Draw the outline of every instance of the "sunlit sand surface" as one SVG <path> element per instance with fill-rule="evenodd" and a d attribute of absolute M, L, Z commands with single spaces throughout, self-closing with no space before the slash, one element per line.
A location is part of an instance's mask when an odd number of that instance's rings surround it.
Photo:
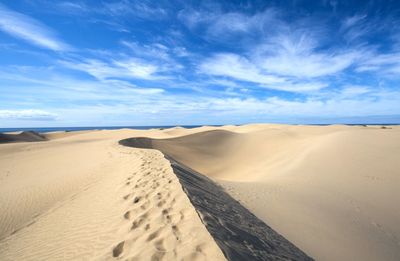
<path fill-rule="evenodd" d="M 142 130 L 87 131 L 66 133 L 60 132 L 43 135 L 43 141 L 30 142 L 22 141 L 0 144 L 0 260 L 126 260 L 226 260 L 222 250 L 207 229 L 163 153 L 208 177 L 224 187 L 227 192 L 261 220 L 315 260 L 400 260 L 400 209 L 397 204 L 400 197 L 400 127 L 392 126 L 384 129 L 379 126 L 312 126 L 258 125 Z M 132 137 L 146 137 L 154 139 L 152 145 L 156 150 L 134 148 L 118 145 L 119 140 Z"/>

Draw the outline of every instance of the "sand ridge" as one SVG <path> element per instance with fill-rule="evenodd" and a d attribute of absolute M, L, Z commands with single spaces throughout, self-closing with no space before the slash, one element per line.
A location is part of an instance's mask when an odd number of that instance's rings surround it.
<path fill-rule="evenodd" d="M 210 179 L 171 158 L 169 154 L 164 154 L 169 161 L 183 188 L 200 217 L 203 223 L 214 238 L 228 260 L 313 260 L 299 249 L 273 230 L 267 225 L 260 220 L 238 202 L 231 197 L 219 186 Z M 128 138 L 120 141 L 120 144 L 131 147 L 152 149 L 154 140 L 147 138 Z"/>

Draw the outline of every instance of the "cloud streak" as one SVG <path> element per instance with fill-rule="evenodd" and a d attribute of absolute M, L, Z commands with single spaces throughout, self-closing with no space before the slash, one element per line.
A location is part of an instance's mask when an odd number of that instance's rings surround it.
<path fill-rule="evenodd" d="M 291 76 L 299 78 L 315 78 L 339 73 L 356 63 L 362 55 L 362 51 L 350 49 L 325 52 L 315 50 L 320 47 L 317 44 L 318 40 L 314 39 L 309 34 L 301 33 L 302 34 L 281 35 L 271 38 L 268 43 L 260 45 L 254 57 L 255 62 L 262 68 L 271 73 L 283 76 Z"/>
<path fill-rule="evenodd" d="M 30 17 L 17 12 L 11 10 L 4 6 L 5 5 L 0 4 L 0 30 L 1 30 L 13 36 L 24 40 L 37 46 L 55 51 L 66 51 L 71 48 L 66 44 L 57 38 L 54 32 L 46 26 L 38 21 Z"/>
<path fill-rule="evenodd" d="M 60 61 L 60 64 L 65 66 L 71 69 L 82 71 L 87 73 L 100 80 L 113 79 L 113 78 L 132 79 L 142 79 L 151 80 L 160 79 L 163 77 L 155 75 L 158 71 L 158 67 L 155 65 L 147 63 L 138 59 L 131 58 L 126 60 L 113 60 L 110 62 L 105 62 L 95 59 L 86 59 L 82 61 Z"/>
<path fill-rule="evenodd" d="M 265 85 L 272 84 L 281 83 L 285 81 L 278 77 L 271 75 L 264 74 L 255 66 L 248 60 L 244 57 L 235 54 L 229 53 L 222 53 L 213 56 L 212 58 L 206 60 L 201 64 L 199 68 L 200 72 L 211 75 L 220 76 L 224 76 L 233 78 L 233 79 L 245 81 L 249 82 L 265 84 Z"/>
<path fill-rule="evenodd" d="M 24 120 L 45 121 L 52 121 L 56 120 L 57 116 L 56 114 L 41 110 L 29 109 L 25 110 L 0 110 L 0 119 L 7 119 Z"/>

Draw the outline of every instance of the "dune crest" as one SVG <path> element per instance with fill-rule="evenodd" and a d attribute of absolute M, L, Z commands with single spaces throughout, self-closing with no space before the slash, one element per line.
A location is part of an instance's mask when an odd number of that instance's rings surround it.
<path fill-rule="evenodd" d="M 210 233 L 214 238 L 228 260 L 299 260 L 313 260 L 299 249 L 273 230 L 226 193 L 223 189 L 205 176 L 176 161 L 167 154 L 166 157 L 171 163 L 175 174 L 177 175 L 182 186 L 206 227 Z M 132 138 L 121 140 L 119 143 L 125 146 L 140 148 L 154 149 L 154 144 L 157 140 L 146 138 Z M 217 131 L 217 137 L 219 133 L 224 136 L 225 132 Z M 210 133 L 203 133 L 202 137 L 206 136 Z"/>

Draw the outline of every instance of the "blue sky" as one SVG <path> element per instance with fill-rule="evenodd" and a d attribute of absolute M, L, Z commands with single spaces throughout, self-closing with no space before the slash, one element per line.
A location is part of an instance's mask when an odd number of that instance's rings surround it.
<path fill-rule="evenodd" d="M 309 123 L 355 123 L 400 122 L 400 1 L 341 1 L 335 0 L 307 1 L 303 0 L 283 1 L 102 1 L 0 0 L 0 127 L 77 126 L 206 124 L 239 124 L 256 122 Z"/>

